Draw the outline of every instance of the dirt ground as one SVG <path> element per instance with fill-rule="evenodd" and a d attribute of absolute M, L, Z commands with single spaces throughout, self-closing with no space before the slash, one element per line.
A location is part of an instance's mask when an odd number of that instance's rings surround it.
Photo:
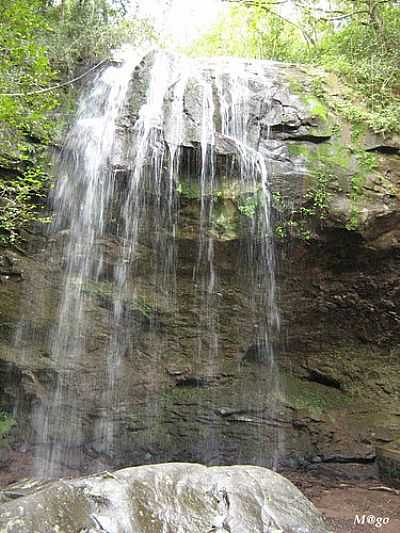
<path fill-rule="evenodd" d="M 314 504 L 322 513 L 328 526 L 333 533 L 370 533 L 380 531 L 384 533 L 400 533 L 400 490 L 395 489 L 378 480 L 337 479 L 324 475 L 318 475 L 301 472 L 294 472 L 285 474 Z"/>

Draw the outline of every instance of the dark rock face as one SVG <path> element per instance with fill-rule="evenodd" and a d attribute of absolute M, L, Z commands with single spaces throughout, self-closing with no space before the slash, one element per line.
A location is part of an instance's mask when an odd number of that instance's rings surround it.
<path fill-rule="evenodd" d="M 189 81 L 185 95 L 184 140 L 181 152 L 182 188 L 180 192 L 177 261 L 176 309 L 171 309 L 147 274 L 157 259 L 152 248 L 151 222 L 145 232 L 136 258 L 139 263 L 132 293 L 128 294 L 124 318 L 130 326 L 113 420 L 116 428 L 113 453 L 105 457 L 96 430 L 97 422 L 111 415 L 107 412 L 103 393 L 107 383 L 104 356 L 109 335 L 110 278 L 122 244 L 110 239 L 98 243 L 105 255 L 104 280 L 85 289 L 95 325 L 91 337 L 86 339 L 87 356 L 77 364 L 73 379 L 82 409 L 83 438 L 76 439 L 77 468 L 97 469 L 105 465 L 137 464 L 181 460 L 228 464 L 239 463 L 271 464 L 273 447 L 280 446 L 284 462 L 291 465 L 342 461 L 343 456 L 354 462 L 374 462 L 374 446 L 395 439 L 399 433 L 400 366 L 398 344 L 400 336 L 400 305 L 398 275 L 400 270 L 399 143 L 394 139 L 384 139 L 364 129 L 355 139 L 354 128 L 330 109 L 335 87 L 328 79 L 323 98 L 312 95 L 313 74 L 289 65 L 245 63 L 242 67 L 255 74 L 250 90 L 249 139 L 256 140 L 268 166 L 274 198 L 274 220 L 277 238 L 279 301 L 283 323 L 279 362 L 282 376 L 282 397 L 271 398 L 269 368 L 262 364 L 262 348 L 255 346 L 255 323 L 250 322 L 252 299 L 244 282 L 247 265 L 242 253 L 247 236 L 242 201 L 235 192 L 237 147 L 222 135 L 215 138 L 217 188 L 222 192 L 219 207 L 223 222 L 214 230 L 215 248 L 214 268 L 221 287 L 213 303 L 219 318 L 219 361 L 212 369 L 206 356 L 195 357 L 201 309 L 192 289 L 201 194 L 194 173 L 201 150 L 199 86 Z M 31 238 L 27 257 L 9 250 L 0 255 L 0 409 L 16 418 L 18 423 L 7 430 L 15 454 L 29 454 L 40 448 L 40 435 L 35 435 L 36 408 L 57 384 L 56 366 L 47 349 L 61 295 L 63 232 L 49 244 L 39 231 Z M 133 77 L 129 112 L 121 121 L 119 133 L 128 145 L 134 134 L 132 128 L 144 99 L 151 58 L 146 58 Z M 128 165 L 124 151 L 115 163 L 118 193 L 123 194 Z M 261 68 L 272 79 L 269 95 L 258 85 L 256 71 Z M 280 428 L 285 439 L 276 444 L 272 428 Z M 164 133 L 166 143 L 173 134 L 167 121 Z M 278 405 L 271 419 L 271 401 Z M 248 198 L 255 199 L 256 191 L 248 190 Z M 173 105 L 167 94 L 164 106 Z M 215 123 L 222 121 L 216 110 Z M 69 424 L 67 408 L 64 423 Z"/>
<path fill-rule="evenodd" d="M 399 442 L 398 440 L 377 448 L 377 461 L 380 475 L 383 480 L 388 483 L 399 487 L 400 473 L 400 449 Z"/>
<path fill-rule="evenodd" d="M 194 464 L 167 464 L 127 469 L 81 480 L 56 482 L 30 495 L 0 506 L 0 529 L 12 533 L 30 533 L 37 530 L 44 533 L 56 531 L 73 532 L 87 530 L 114 533 L 155 533 L 169 531 L 189 532 L 236 531 L 247 533 L 282 531 L 289 533 L 324 533 L 328 531 L 319 513 L 294 485 L 278 474 L 260 467 L 218 467 L 208 468 Z"/>

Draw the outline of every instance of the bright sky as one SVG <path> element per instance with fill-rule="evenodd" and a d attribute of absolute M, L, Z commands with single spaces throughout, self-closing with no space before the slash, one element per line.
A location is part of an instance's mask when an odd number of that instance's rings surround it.
<path fill-rule="evenodd" d="M 222 0 L 131 0 L 131 5 L 137 5 L 138 10 L 138 14 L 151 18 L 154 22 L 156 27 L 163 37 L 172 41 L 174 45 L 183 46 L 188 45 L 201 34 L 211 29 L 214 24 L 220 15 L 224 13 L 232 4 L 222 2 Z M 297 10 L 291 0 L 282 0 L 278 8 L 282 15 L 295 21 L 298 16 Z M 332 2 L 332 0 L 314 0 L 314 8 L 327 9 Z"/>
<path fill-rule="evenodd" d="M 221 0 L 170 0 L 170 2 L 163 0 L 138 0 L 140 14 L 151 18 L 155 20 L 156 27 L 161 31 L 164 37 L 171 36 L 177 45 L 184 45 L 188 44 L 202 33 L 211 28 L 225 8 L 222 4 Z"/>

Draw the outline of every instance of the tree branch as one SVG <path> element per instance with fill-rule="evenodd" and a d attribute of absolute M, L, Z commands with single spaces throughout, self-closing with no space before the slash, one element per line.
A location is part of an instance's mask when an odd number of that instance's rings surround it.
<path fill-rule="evenodd" d="M 264 8 L 269 13 L 273 16 L 280 19 L 289 24 L 293 26 L 300 32 L 304 39 L 307 45 L 313 44 L 314 42 L 313 38 L 305 32 L 303 28 L 298 24 L 292 20 L 283 16 L 279 12 L 275 11 L 271 11 L 271 12 L 267 9 L 269 6 L 280 5 L 287 3 L 287 0 L 275 1 L 263 0 L 259 1 L 255 0 L 223 0 L 224 2 L 231 3 L 240 4 L 251 7 L 257 7 Z"/>
<path fill-rule="evenodd" d="M 57 84 L 53 86 L 34 91 L 29 92 L 25 93 L 0 93 L 0 96 L 15 97 L 27 97 L 41 94 L 53 91 L 64 87 L 72 84 L 80 80 L 85 77 L 92 72 L 109 60 L 105 59 L 100 62 L 82 74 L 71 80 Z"/>
<path fill-rule="evenodd" d="M 326 22 L 338 20 L 343 20 L 343 19 L 352 17 L 356 15 L 363 14 L 369 15 L 372 13 L 366 9 L 362 9 L 354 11 L 347 12 L 338 10 L 325 10 L 318 8 L 315 10 L 323 13 L 327 15 L 331 14 L 335 16 L 323 17 L 319 17 L 319 20 L 326 21 Z M 392 2 L 392 0 L 378 0 L 373 6 L 374 11 L 380 5 Z"/>
<path fill-rule="evenodd" d="M 257 7 L 265 7 L 273 5 L 279 5 L 287 3 L 288 0 L 276 0 L 278 1 L 270 0 L 264 0 L 260 1 L 254 0 L 221 0 L 225 3 L 231 3 Z"/>

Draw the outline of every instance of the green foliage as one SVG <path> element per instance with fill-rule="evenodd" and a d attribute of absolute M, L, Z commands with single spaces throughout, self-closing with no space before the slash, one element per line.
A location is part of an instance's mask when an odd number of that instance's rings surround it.
<path fill-rule="evenodd" d="M 10 415 L 4 411 L 0 411 L 0 439 L 4 439 L 8 434 L 12 428 L 16 423 L 14 418 Z"/>
<path fill-rule="evenodd" d="M 146 39 L 155 39 L 155 33 L 148 21 L 140 19 L 125 19 L 125 10 L 110 0 L 65 0 L 49 11 L 48 16 L 52 26 L 52 31 L 48 41 L 49 58 L 52 65 L 60 72 L 74 73 L 78 64 L 97 61 L 110 56 L 110 51 L 128 42 L 139 44 Z"/>
<path fill-rule="evenodd" d="M 366 98 L 359 94 L 354 93 L 338 100 L 337 98 L 332 107 L 343 117 L 357 127 L 363 123 L 377 133 L 400 132 L 400 112 L 399 108 L 400 100 L 395 96 L 391 96 L 383 98 L 381 104 L 372 105 Z"/>
<path fill-rule="evenodd" d="M 271 7 L 266 11 L 262 6 L 256 5 L 249 7 L 238 4 L 230 9 L 227 17 L 223 16 L 211 31 L 198 39 L 186 52 L 195 56 L 233 56 L 259 58 L 267 57 L 284 61 L 294 61 L 300 52 L 297 48 L 302 45 L 298 37 L 299 30 L 295 26 L 287 24 L 281 19 L 276 17 Z"/>
<path fill-rule="evenodd" d="M 200 190 L 199 185 L 194 183 L 190 181 L 184 181 L 182 180 L 177 184 L 176 191 L 180 196 L 190 199 L 199 199 L 201 194 Z"/>
<path fill-rule="evenodd" d="M 372 153 L 361 150 L 353 149 L 356 155 L 359 170 L 351 176 L 351 188 L 350 197 L 352 204 L 350 218 L 346 225 L 346 229 L 351 230 L 356 230 L 359 225 L 359 215 L 360 211 L 358 206 L 359 202 L 362 198 L 364 185 L 369 174 L 378 168 L 377 155 Z M 355 135 L 357 138 L 357 130 Z"/>
<path fill-rule="evenodd" d="M 272 196 L 274 208 L 278 214 L 278 219 L 275 229 L 276 236 L 282 240 L 291 236 L 307 241 L 312 238 L 312 227 L 317 222 L 321 225 L 326 218 L 331 194 L 330 189 L 336 178 L 338 168 L 349 168 L 353 156 L 350 149 L 338 144 L 325 143 L 317 146 L 311 146 L 306 143 L 293 143 L 288 146 L 291 155 L 303 158 L 308 167 L 310 179 L 308 190 L 304 196 L 304 203 L 300 206 L 296 206 L 286 203 L 280 192 L 274 192 Z M 361 167 L 363 171 L 367 161 L 363 161 Z"/>
<path fill-rule="evenodd" d="M 311 113 L 313 117 L 317 117 L 324 121 L 327 119 L 328 114 L 328 110 L 319 97 L 311 96 L 304 96 L 304 101 L 310 109 Z"/>
<path fill-rule="evenodd" d="M 254 34 L 249 31 L 250 27 L 246 9 L 240 6 L 232 8 L 229 18 L 225 20 L 221 18 L 210 33 L 206 34 L 198 39 L 187 51 L 188 55 L 201 56 L 205 56 L 234 55 L 244 57 L 253 57 L 256 44 Z"/>
<path fill-rule="evenodd" d="M 400 59 L 400 7 L 397 2 L 377 2 L 371 1 L 357 1 L 359 9 L 357 14 L 349 18 L 339 32 L 331 31 L 326 33 L 321 41 L 320 47 L 324 50 L 323 57 L 324 64 L 337 72 L 364 96 L 366 105 L 366 114 L 360 118 L 366 119 L 370 126 L 377 131 L 387 131 L 399 128 L 400 113 L 399 106 L 400 73 L 398 67 Z"/>
<path fill-rule="evenodd" d="M 47 176 L 43 168 L 43 146 L 50 140 L 53 129 L 53 122 L 47 118 L 59 104 L 59 94 L 55 92 L 40 93 L 29 96 L 23 95 L 38 91 L 56 82 L 57 74 L 50 64 L 47 43 L 52 32 L 51 25 L 45 15 L 44 2 L 37 0 L 16 0 L 12 2 L 0 1 L 0 46 L 2 53 L 2 61 L 0 65 L 0 172 L 0 244 L 14 243 L 18 240 L 20 229 L 39 217 L 37 206 L 43 196 L 47 183 Z"/>
<path fill-rule="evenodd" d="M 29 167 L 23 174 L 12 177 L 0 177 L 0 244 L 16 243 L 19 239 L 20 235 L 20 230 L 29 224 L 34 221 L 48 222 L 48 218 L 41 214 L 40 202 L 46 197 L 46 193 L 48 186 L 48 175 L 41 166 Z"/>
<path fill-rule="evenodd" d="M 128 20 L 123 17 L 124 2 L 105 0 L 63 0 L 56 2 L 41 0 L 0 0 L 0 50 L 2 58 L 0 65 L 0 244 L 16 243 L 20 236 L 20 230 L 35 220 L 47 221 L 41 216 L 41 206 L 49 184 L 46 166 L 45 148 L 56 136 L 65 125 L 63 114 L 72 112 L 71 95 L 76 99 L 73 86 L 59 92 L 50 88 L 82 72 L 77 70 L 109 57 L 113 48 L 125 42 L 141 43 L 145 39 L 155 38 L 148 22 L 141 20 Z"/>
<path fill-rule="evenodd" d="M 289 16 L 275 3 L 263 0 L 238 1 L 219 22 L 212 31 L 198 40 L 190 49 L 192 55 L 228 55 L 321 65 L 338 75 L 353 88 L 353 94 L 348 98 L 336 100 L 336 110 L 351 121 L 364 122 L 375 131 L 382 133 L 400 130 L 400 5 L 397 1 L 361 0 L 338 0 L 324 7 L 309 0 L 292 0 L 297 12 L 297 17 Z M 323 87 L 317 78 L 313 90 L 316 97 L 323 96 Z"/>
<path fill-rule="evenodd" d="M 334 179 L 334 175 L 329 173 L 325 170 L 315 170 L 313 176 L 313 184 L 312 188 L 310 192 L 306 194 L 306 199 L 311 199 L 311 213 L 313 214 L 318 211 L 321 219 L 325 218 L 325 213 L 328 206 L 328 201 L 329 197 L 328 186 L 330 182 Z"/>
<path fill-rule="evenodd" d="M 47 49 L 45 44 L 51 32 L 51 28 L 42 11 L 43 2 L 36 0 L 15 0 L 11 3 L 7 0 L 0 0 L 0 49 L 2 57 L 0 64 L 0 125 L 14 128 L 23 131 L 28 134 L 37 135 L 39 129 L 41 135 L 48 133 L 49 128 L 45 127 L 42 120 L 43 115 L 54 109 L 58 103 L 57 94 L 53 93 L 45 93 L 25 97 L 9 95 L 31 92 L 45 87 L 55 79 L 55 72 L 50 66 Z"/>
<path fill-rule="evenodd" d="M 238 224 L 237 212 L 234 203 L 230 200 L 226 200 L 221 196 L 215 200 L 213 208 L 210 230 L 210 234 L 215 236 L 219 239 L 224 240 L 231 240 L 237 236 L 237 222 Z"/>
<path fill-rule="evenodd" d="M 260 202 L 259 194 L 250 194 L 238 199 L 239 201 L 237 207 L 240 213 L 247 217 L 251 218 L 255 216 L 258 207 Z"/>

